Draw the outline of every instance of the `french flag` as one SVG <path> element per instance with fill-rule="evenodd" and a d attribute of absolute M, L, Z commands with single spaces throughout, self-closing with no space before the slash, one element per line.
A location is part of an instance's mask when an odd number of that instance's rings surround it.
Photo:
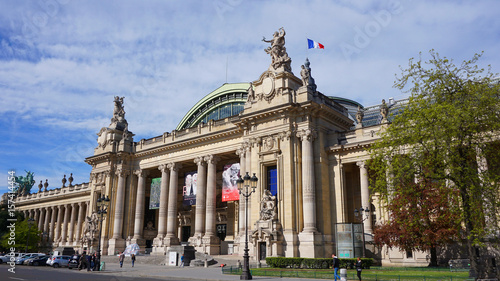
<path fill-rule="evenodd" d="M 320 43 L 310 39 L 306 39 L 308 40 L 308 47 L 309 49 L 314 48 L 324 49 L 324 46 Z"/>

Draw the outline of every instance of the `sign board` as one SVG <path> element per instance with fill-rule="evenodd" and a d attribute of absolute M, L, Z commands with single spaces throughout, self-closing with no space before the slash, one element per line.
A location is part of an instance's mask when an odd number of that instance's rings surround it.
<path fill-rule="evenodd" d="M 168 261 L 169 266 L 177 266 L 177 252 L 169 252 L 169 263 Z"/>

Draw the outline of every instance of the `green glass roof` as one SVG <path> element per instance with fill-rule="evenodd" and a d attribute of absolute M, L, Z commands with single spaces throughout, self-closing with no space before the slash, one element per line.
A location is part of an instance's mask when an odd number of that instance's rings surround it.
<path fill-rule="evenodd" d="M 243 106 L 247 98 L 247 90 L 251 84 L 247 83 L 226 83 L 221 86 L 204 97 L 193 106 L 182 119 L 176 128 L 176 130 L 180 130 L 192 127 L 202 122 L 206 122 L 212 119 L 215 120 L 222 119 L 234 115 L 236 115 L 243 110 Z"/>

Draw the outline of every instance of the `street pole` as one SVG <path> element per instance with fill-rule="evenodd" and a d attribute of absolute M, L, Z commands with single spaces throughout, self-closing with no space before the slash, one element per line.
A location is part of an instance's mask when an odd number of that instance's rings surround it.
<path fill-rule="evenodd" d="M 255 192 L 256 186 L 258 180 L 254 172 L 253 177 L 249 177 L 248 171 L 242 180 L 240 175 L 237 181 L 239 193 L 240 194 L 245 197 L 245 239 L 244 258 L 243 256 L 244 261 L 242 273 L 239 280 L 251 280 L 252 278 L 251 271 L 250 273 L 249 266 L 248 231 L 248 199 L 251 195 L 251 194 Z M 249 191 L 248 187 L 252 187 L 252 191 Z M 244 187 L 244 192 L 243 190 Z"/>
<path fill-rule="evenodd" d="M 109 197 L 107 195 L 106 198 L 103 194 L 103 196 L 97 199 L 97 205 L 98 209 L 97 213 L 98 213 L 100 217 L 99 220 L 99 236 L 98 240 L 97 265 L 97 270 L 100 271 L 100 267 L 101 249 L 101 245 L 102 227 L 102 223 L 105 218 L 104 216 L 107 212 L 107 206 L 109 205 L 110 201 Z"/>

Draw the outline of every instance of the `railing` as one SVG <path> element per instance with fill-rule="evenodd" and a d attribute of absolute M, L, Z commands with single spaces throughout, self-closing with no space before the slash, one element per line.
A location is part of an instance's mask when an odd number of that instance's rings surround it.
<path fill-rule="evenodd" d="M 251 270 L 250 271 L 253 276 L 264 276 L 277 277 L 304 278 L 327 279 L 334 279 L 333 270 L 329 272 L 325 271 L 316 271 L 312 270 L 308 271 L 282 270 Z M 362 273 L 362 279 L 365 280 L 390 281 L 412 281 L 421 280 L 444 281 L 475 280 L 468 277 L 461 277 L 447 276 L 433 277 L 422 275 L 399 275 L 377 274 L 368 274 Z M 232 274 L 236 275 L 241 274 L 241 268 L 232 266 L 228 267 L 222 267 L 222 274 Z M 346 275 L 348 280 L 357 280 L 357 274 L 350 272 Z"/>

